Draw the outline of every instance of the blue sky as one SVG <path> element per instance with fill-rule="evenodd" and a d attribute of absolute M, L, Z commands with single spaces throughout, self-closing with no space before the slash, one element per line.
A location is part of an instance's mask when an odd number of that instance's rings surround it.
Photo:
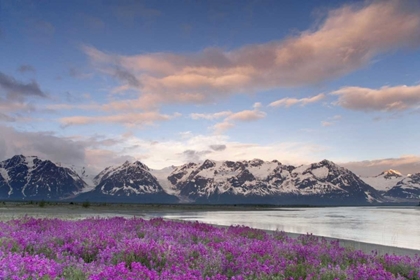
<path fill-rule="evenodd" d="M 388 168 L 401 169 L 404 173 L 419 172 L 420 112 L 420 9 L 414 1 L 165 1 L 96 1 L 1 1 L 0 9 L 0 160 L 17 153 L 32 154 L 69 164 L 86 165 L 96 170 L 128 160 L 141 160 L 154 169 L 209 158 L 216 160 L 273 159 L 290 164 L 302 164 L 328 158 L 361 173 L 371 175 Z"/>

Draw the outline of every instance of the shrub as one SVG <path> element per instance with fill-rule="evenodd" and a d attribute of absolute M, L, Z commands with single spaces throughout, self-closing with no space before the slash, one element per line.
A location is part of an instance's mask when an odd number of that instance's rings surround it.
<path fill-rule="evenodd" d="M 41 200 L 39 203 L 39 207 L 43 207 L 42 208 L 46 206 L 46 201 L 45 200 Z"/>
<path fill-rule="evenodd" d="M 90 202 L 86 200 L 86 201 L 82 203 L 82 207 L 87 208 L 91 207 L 90 206 Z"/>

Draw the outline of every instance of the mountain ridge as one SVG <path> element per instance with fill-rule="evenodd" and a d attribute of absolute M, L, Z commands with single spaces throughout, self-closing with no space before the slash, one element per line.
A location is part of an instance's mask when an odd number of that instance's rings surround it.
<path fill-rule="evenodd" d="M 127 161 L 120 165 L 107 167 L 95 176 L 88 175 L 84 167 L 65 167 L 47 160 L 19 155 L 0 162 L 0 199 L 84 199 L 92 201 L 119 201 L 175 203 L 180 202 L 205 203 L 229 203 L 318 204 L 322 205 L 337 204 L 369 204 L 387 202 L 389 198 L 403 200 L 414 200 L 420 198 L 420 173 L 406 176 L 397 171 L 389 169 L 376 176 L 361 178 L 349 170 L 326 159 L 312 164 L 296 166 L 283 164 L 277 160 L 267 161 L 257 159 L 238 161 L 215 161 L 207 159 L 200 163 L 188 163 L 178 166 L 173 166 L 160 170 L 153 170 L 140 161 L 131 162 Z M 368 181 L 375 177 L 375 183 L 393 182 L 385 188 L 379 188 Z M 85 182 L 86 177 L 90 180 L 90 184 Z"/>

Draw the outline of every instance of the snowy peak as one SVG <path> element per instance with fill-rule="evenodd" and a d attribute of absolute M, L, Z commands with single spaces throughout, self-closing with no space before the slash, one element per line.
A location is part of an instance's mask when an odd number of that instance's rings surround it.
<path fill-rule="evenodd" d="M 258 167 L 263 165 L 264 163 L 264 161 L 260 159 L 254 159 L 250 161 L 249 160 L 249 165 L 250 165 L 254 167 Z"/>
<path fill-rule="evenodd" d="M 26 157 L 22 155 L 17 155 L 0 163 L 0 197 L 16 199 L 35 198 L 60 198 L 72 196 L 80 192 L 85 186 L 84 182 L 75 172 L 70 169 L 59 166 L 48 160 L 42 160 L 35 156 L 30 156 Z"/>
<path fill-rule="evenodd" d="M 384 192 L 386 192 L 395 186 L 402 180 L 406 178 L 407 177 L 403 175 L 399 172 L 395 170 L 391 169 L 390 169 L 383 172 L 376 176 L 370 177 L 362 177 L 361 179 L 366 183 L 370 185 L 379 191 Z"/>
<path fill-rule="evenodd" d="M 187 164 L 177 168 L 168 176 L 169 181 L 174 185 L 181 195 L 189 197 L 197 201 L 205 201 L 210 202 L 227 197 L 241 197 L 245 199 L 253 199 L 253 201 L 263 201 L 277 197 L 288 197 L 292 196 L 328 198 L 334 197 L 350 197 L 367 202 L 380 201 L 379 193 L 359 179 L 356 175 L 330 161 L 326 160 L 308 165 L 304 165 L 297 167 L 282 164 L 278 161 L 264 161 L 257 159 L 248 161 L 215 161 L 207 160 L 200 164 Z"/>
<path fill-rule="evenodd" d="M 150 173 L 150 169 L 144 164 L 139 161 L 133 162 L 126 161 L 126 162 L 119 166 L 109 167 L 104 170 L 94 178 L 98 183 L 94 190 L 95 193 L 112 196 L 135 196 L 143 194 L 154 194 L 165 193 L 158 181 L 157 178 Z"/>
<path fill-rule="evenodd" d="M 396 185 L 388 190 L 385 194 L 385 196 L 394 197 L 394 198 L 413 199 L 417 200 L 420 199 L 420 173 L 414 173 L 416 174 L 412 174 L 409 176 L 405 177 L 396 183 Z"/>
<path fill-rule="evenodd" d="M 388 169 L 390 170 L 387 170 L 378 175 L 377 177 L 384 177 L 385 179 L 394 178 L 399 178 L 404 176 L 398 171 L 392 169 Z"/>
<path fill-rule="evenodd" d="M 376 176 L 372 177 L 366 177 L 361 179 L 379 191 L 382 192 L 385 197 L 396 199 L 401 199 L 416 200 L 420 199 L 420 173 L 412 174 L 406 176 L 398 171 L 391 169 L 389 169 Z"/>
<path fill-rule="evenodd" d="M 300 166 L 284 165 L 277 160 L 265 161 L 258 159 L 235 161 L 216 161 L 208 159 L 200 163 L 188 163 L 181 166 L 174 166 L 159 170 L 152 170 L 140 161 L 131 162 L 127 161 L 120 165 L 107 167 L 94 177 L 85 167 L 72 165 L 67 167 L 33 156 L 17 155 L 0 163 L 0 198 L 15 199 L 58 199 L 74 197 L 95 201 L 172 202 L 223 203 L 324 204 L 363 204 L 382 201 L 389 198 L 406 199 L 420 199 L 420 172 L 406 177 L 396 170 L 389 169 L 374 177 L 360 178 L 349 170 L 327 160 Z"/>

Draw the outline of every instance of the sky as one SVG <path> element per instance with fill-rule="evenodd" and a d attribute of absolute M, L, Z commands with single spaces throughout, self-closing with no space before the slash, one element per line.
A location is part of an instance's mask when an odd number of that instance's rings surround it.
<path fill-rule="evenodd" d="M 404 173 L 420 172 L 420 9 L 420 2 L 407 0 L 355 1 L 331 0 L 298 1 L 294 0 L 192 1 L 115 1 L 111 0 L 73 1 L 54 1 L 0 0 L 0 161 L 17 154 L 34 155 L 60 163 L 87 167 L 96 172 L 107 166 L 138 160 L 155 169 L 208 159 L 225 160 L 275 159 L 285 164 L 299 165 L 329 159 L 363 176 L 372 176 L 392 167 Z"/>

